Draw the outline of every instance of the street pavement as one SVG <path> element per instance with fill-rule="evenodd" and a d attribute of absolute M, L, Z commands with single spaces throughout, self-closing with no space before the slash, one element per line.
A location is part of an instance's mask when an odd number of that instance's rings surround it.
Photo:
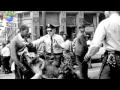
<path fill-rule="evenodd" d="M 93 67 L 88 70 L 88 75 L 90 79 L 98 79 L 99 71 L 100 71 L 101 63 L 93 63 L 92 66 Z M 4 74 L 0 73 L 0 79 L 14 79 L 15 77 L 14 73 L 8 74 Z"/>
<path fill-rule="evenodd" d="M 92 63 L 92 68 L 88 70 L 88 75 L 90 78 L 91 79 L 98 79 L 99 74 L 101 65 L 103 64 L 101 63 L 94 63 L 93 65 Z"/>

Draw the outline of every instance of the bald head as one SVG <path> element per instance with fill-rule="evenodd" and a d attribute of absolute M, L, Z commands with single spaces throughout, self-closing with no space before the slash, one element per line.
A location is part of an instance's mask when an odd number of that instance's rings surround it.
<path fill-rule="evenodd" d="M 105 18 L 108 18 L 110 15 L 110 11 L 106 11 L 104 12 Z"/>

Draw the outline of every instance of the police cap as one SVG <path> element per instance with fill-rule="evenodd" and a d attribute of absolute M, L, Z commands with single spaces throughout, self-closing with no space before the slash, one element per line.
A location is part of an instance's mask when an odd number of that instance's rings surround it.
<path fill-rule="evenodd" d="M 47 26 L 47 30 L 50 29 L 55 29 L 56 27 L 51 24 L 48 24 Z"/>

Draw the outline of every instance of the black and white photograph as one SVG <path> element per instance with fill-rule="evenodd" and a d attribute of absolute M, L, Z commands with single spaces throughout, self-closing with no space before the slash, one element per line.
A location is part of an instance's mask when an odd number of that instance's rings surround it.
<path fill-rule="evenodd" d="M 120 11 L 47 11 L 0 11 L 0 79 L 73 79 L 88 79 L 86 80 L 93 79 L 120 79 Z"/>

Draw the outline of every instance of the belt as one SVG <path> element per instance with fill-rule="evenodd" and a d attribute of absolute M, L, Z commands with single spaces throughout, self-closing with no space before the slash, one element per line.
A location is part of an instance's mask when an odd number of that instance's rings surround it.
<path fill-rule="evenodd" d="M 120 51 L 110 51 L 106 50 L 105 54 L 110 54 L 111 53 L 120 55 Z"/>
<path fill-rule="evenodd" d="M 62 55 L 62 53 L 53 53 L 53 55 L 57 55 Z M 51 53 L 46 53 L 46 55 L 52 55 Z"/>

